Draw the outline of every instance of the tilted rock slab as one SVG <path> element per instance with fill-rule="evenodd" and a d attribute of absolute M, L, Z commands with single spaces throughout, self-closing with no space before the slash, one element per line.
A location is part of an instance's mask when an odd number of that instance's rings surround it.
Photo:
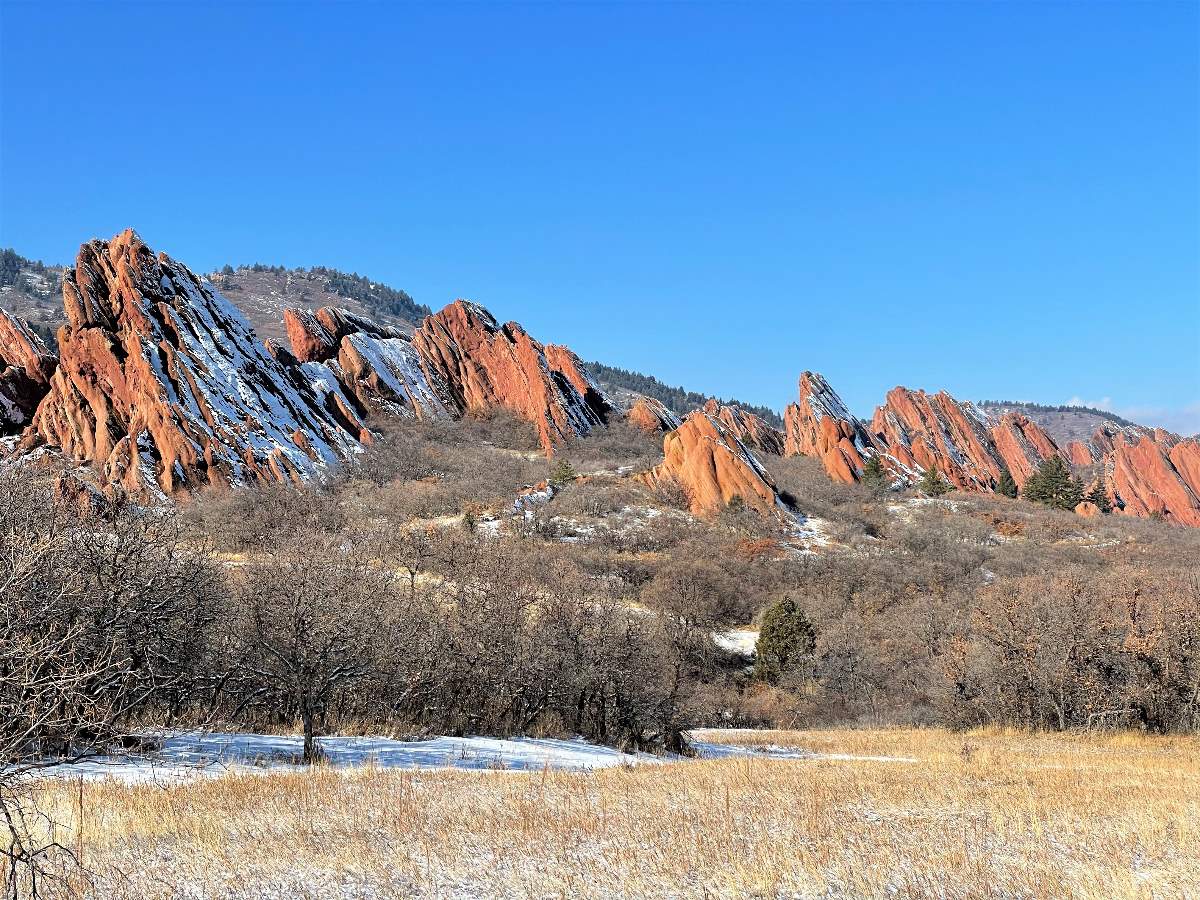
<path fill-rule="evenodd" d="M 791 514 L 781 500 L 771 477 L 745 445 L 715 417 L 702 410 L 687 415 L 680 427 L 664 436 L 664 462 L 638 477 L 652 489 L 673 483 L 683 488 L 688 498 L 690 512 L 698 517 L 709 518 L 716 516 L 736 498 L 760 514 L 791 518 Z"/>
<path fill-rule="evenodd" d="M 131 229 L 108 241 L 95 240 L 83 246 L 62 285 L 68 322 L 58 333 L 60 359 L 49 388 L 21 442 L 25 450 L 47 443 L 72 460 L 91 463 L 108 483 L 119 484 L 132 493 L 178 494 L 206 485 L 263 481 L 300 482 L 335 468 L 359 449 L 358 436 L 330 411 L 349 404 L 336 382 L 324 373 L 283 365 L 260 345 L 246 319 L 213 286 L 164 254 L 155 255 Z"/>
<path fill-rule="evenodd" d="M 0 436 L 16 434 L 29 423 L 43 397 L 48 393 L 51 379 L 57 366 L 56 358 L 43 341 L 25 322 L 0 309 Z"/>
<path fill-rule="evenodd" d="M 682 423 L 682 419 L 657 399 L 645 396 L 638 396 L 626 412 L 626 420 L 632 425 L 649 434 L 656 432 L 669 432 L 679 427 Z"/>
<path fill-rule="evenodd" d="M 857 481 L 867 460 L 871 455 L 882 454 L 883 446 L 858 419 L 851 414 L 840 397 L 819 373 L 805 371 L 798 381 L 799 402 L 788 405 L 784 417 L 784 456 L 803 455 L 818 458 L 831 478 L 844 483 Z"/>
<path fill-rule="evenodd" d="M 510 322 L 501 327 L 484 307 L 459 299 L 432 316 L 427 317 L 413 335 L 412 342 L 430 379 L 445 384 L 453 403 L 462 414 L 502 408 L 535 425 L 543 448 L 549 453 L 572 437 L 583 436 L 604 423 L 610 406 L 594 383 L 582 393 L 576 385 L 583 372 L 558 370 L 551 364 L 545 347 L 530 336 L 518 323 Z M 556 359 L 563 365 L 562 352 L 555 352 Z"/>
<path fill-rule="evenodd" d="M 736 405 L 720 404 L 716 399 L 711 399 L 702 407 L 705 413 L 715 418 L 747 447 L 758 452 L 778 456 L 784 455 L 784 434 L 770 425 L 760 417 Z"/>

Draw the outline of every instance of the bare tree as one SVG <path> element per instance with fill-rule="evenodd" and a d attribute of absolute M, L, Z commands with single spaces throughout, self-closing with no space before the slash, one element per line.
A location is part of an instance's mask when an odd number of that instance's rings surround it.
<path fill-rule="evenodd" d="M 306 531 L 301 527 L 292 532 L 293 546 L 245 567 L 236 590 L 235 642 L 239 648 L 239 682 L 231 688 L 240 695 L 241 707 L 276 703 L 300 717 L 304 734 L 304 761 L 310 763 L 320 756 L 315 732 L 336 692 L 369 676 L 375 670 L 381 648 L 379 636 L 393 633 L 386 623 L 398 599 L 393 574 L 379 568 L 374 547 L 349 537 Z"/>

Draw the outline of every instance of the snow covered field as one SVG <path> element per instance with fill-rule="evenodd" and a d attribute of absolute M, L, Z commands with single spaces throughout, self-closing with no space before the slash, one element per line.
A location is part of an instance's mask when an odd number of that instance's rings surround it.
<path fill-rule="evenodd" d="M 653 765 L 742 756 L 764 759 L 811 760 L 824 759 L 910 761 L 902 758 L 868 757 L 823 753 L 796 746 L 754 745 L 722 741 L 722 729 L 706 729 L 691 740 L 697 757 L 632 754 L 580 740 L 537 738 L 441 737 L 420 741 L 403 741 L 377 737 L 327 737 L 319 740 L 327 765 L 336 768 L 373 767 L 383 769 L 451 769 L 525 772 L 550 770 L 567 771 L 592 771 L 618 766 Z M 164 784 L 197 777 L 210 777 L 233 773 L 295 771 L 301 768 L 302 738 L 298 736 L 216 732 L 189 732 L 167 736 L 158 751 L 134 755 L 102 757 L 40 770 L 44 777 L 115 779 L 128 784 L 143 783 Z M 745 735 L 743 730 L 728 730 L 730 736 Z"/>

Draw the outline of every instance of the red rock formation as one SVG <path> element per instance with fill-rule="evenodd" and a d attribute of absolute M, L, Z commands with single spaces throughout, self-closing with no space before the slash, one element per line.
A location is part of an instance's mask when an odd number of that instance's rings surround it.
<path fill-rule="evenodd" d="M 629 423 L 647 433 L 662 432 L 667 432 L 679 427 L 681 423 L 680 418 L 660 401 L 656 399 L 644 396 L 639 396 L 626 413 L 626 418 Z"/>
<path fill-rule="evenodd" d="M 883 440 L 891 454 L 908 467 L 935 468 L 956 488 L 971 491 L 986 491 L 995 486 L 1000 474 L 999 458 L 989 433 L 990 421 L 972 404 L 958 402 L 945 391 L 930 395 L 923 391 L 912 392 L 902 386 L 888 392 L 885 404 L 876 410 L 871 425 L 872 432 Z"/>
<path fill-rule="evenodd" d="M 93 464 L 107 484 L 121 483 L 131 494 L 185 492 L 204 484 L 256 480 L 301 481 L 340 464 L 357 446 L 355 438 L 329 411 L 337 384 L 310 381 L 265 353 L 244 317 L 209 284 L 165 255 L 155 256 L 136 234 L 128 230 L 110 241 L 92 241 L 81 248 L 74 270 L 64 276 L 63 291 L 68 323 L 59 330 L 60 361 L 46 394 L 21 442 L 26 449 L 43 443 L 59 449 L 66 458 Z"/>
<path fill-rule="evenodd" d="M 293 355 L 299 362 L 328 361 L 339 353 L 344 337 L 356 334 L 363 334 L 382 339 L 404 338 L 403 333 L 397 329 L 379 324 L 341 308 L 324 307 L 314 312 L 298 308 L 286 308 L 283 313 L 284 323 Z"/>
<path fill-rule="evenodd" d="M 747 447 L 754 451 L 779 456 L 784 454 L 784 438 L 783 433 L 767 424 L 762 418 L 735 405 L 724 405 L 711 398 L 702 408 L 705 413 L 715 418 Z"/>
<path fill-rule="evenodd" d="M 310 380 L 332 380 L 341 390 L 332 396 L 350 398 L 353 408 L 333 410 L 349 430 L 361 429 L 360 441 L 371 442 L 370 434 L 360 422 L 379 412 L 419 419 L 447 417 L 458 412 L 445 385 L 438 380 L 431 380 L 410 339 L 398 330 L 353 315 L 345 310 L 327 307 L 314 312 L 290 308 L 284 311 L 285 324 L 292 346 L 291 355 Z M 268 344 L 268 348 L 277 359 L 286 360 L 279 349 Z"/>
<path fill-rule="evenodd" d="M 1020 413 L 1011 412 L 1003 415 L 997 424 L 991 428 L 990 434 L 996 453 L 1012 475 L 1015 482 L 1020 489 L 1029 477 L 1043 460 L 1059 454 L 1058 446 L 1037 424 Z"/>
<path fill-rule="evenodd" d="M 1071 441 L 1066 448 L 1066 457 L 1072 466 L 1079 468 L 1086 467 L 1092 465 L 1095 461 L 1092 450 L 1088 443 L 1080 441 Z"/>
<path fill-rule="evenodd" d="M 1139 516 L 1158 516 L 1179 524 L 1200 528 L 1200 442 L 1193 439 L 1184 441 L 1165 433 L 1145 433 L 1135 442 L 1120 433 L 1114 438 L 1112 451 L 1103 460 L 1109 472 L 1109 485 L 1121 513 Z"/>
<path fill-rule="evenodd" d="M 562 345 L 546 344 L 545 349 L 548 364 L 552 370 L 564 376 L 583 398 L 587 405 L 598 412 L 602 420 L 606 421 L 609 414 L 612 410 L 612 405 L 597 383 L 587 371 L 582 361 L 573 351 Z"/>
<path fill-rule="evenodd" d="M 1101 510 L 1096 504 L 1089 501 L 1083 501 L 1075 506 L 1074 512 L 1078 515 L 1085 518 L 1095 518 L 1101 516 Z"/>
<path fill-rule="evenodd" d="M 680 427 L 664 436 L 664 462 L 639 477 L 651 488 L 674 482 L 688 495 L 690 512 L 701 517 L 714 517 L 735 498 L 740 498 L 746 506 L 764 515 L 789 517 L 770 476 L 743 444 L 715 418 L 700 409 L 688 415 Z"/>
<path fill-rule="evenodd" d="M 799 379 L 799 401 L 785 408 L 785 437 L 784 456 L 805 455 L 820 459 L 831 478 L 846 483 L 857 481 L 867 457 L 883 450 L 882 444 L 850 413 L 841 399 L 820 374 L 805 371 Z"/>
<path fill-rule="evenodd" d="M 476 304 L 458 300 L 426 319 L 413 335 L 414 345 L 431 380 L 444 382 L 456 406 L 465 413 L 500 407 L 534 424 L 546 451 L 570 438 L 586 434 L 604 422 L 608 404 L 580 393 L 569 375 L 552 367 L 544 347 L 528 335 L 520 325 L 511 322 L 501 327 L 488 312 Z"/>
<path fill-rule="evenodd" d="M 22 321 L 0 309 L 0 435 L 16 433 L 30 421 L 38 405 L 49 389 L 50 380 L 56 368 L 57 361 L 40 337 Z"/>
<path fill-rule="evenodd" d="M 1106 424 L 1099 427 L 1088 442 L 1073 442 L 1068 449 L 1071 462 L 1079 468 L 1091 469 L 1104 475 L 1109 495 L 1118 512 L 1136 516 L 1157 516 L 1179 524 L 1200 526 L 1200 438 L 1184 439 L 1162 429 Z"/>

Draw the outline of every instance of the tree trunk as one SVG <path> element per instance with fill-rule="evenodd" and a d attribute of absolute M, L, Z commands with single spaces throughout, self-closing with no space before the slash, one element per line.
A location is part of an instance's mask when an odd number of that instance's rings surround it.
<path fill-rule="evenodd" d="M 314 715 L 310 705 L 304 704 L 302 711 L 304 734 L 303 763 L 310 766 L 316 759 L 316 747 L 314 733 Z"/>

